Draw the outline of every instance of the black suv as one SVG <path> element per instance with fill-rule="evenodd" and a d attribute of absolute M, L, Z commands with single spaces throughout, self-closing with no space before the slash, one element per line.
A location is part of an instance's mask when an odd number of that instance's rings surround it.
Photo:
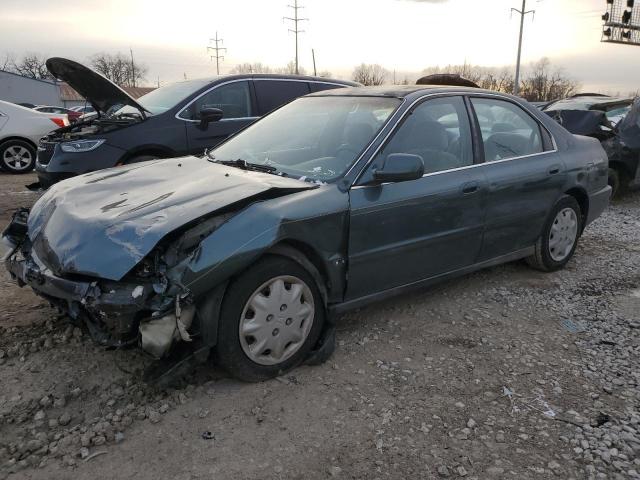
<path fill-rule="evenodd" d="M 212 147 L 266 113 L 297 97 L 318 91 L 357 85 L 351 82 L 314 77 L 262 74 L 236 75 L 178 82 L 157 89 L 135 100 L 117 86 L 96 72 L 71 60 L 51 57 L 47 62 L 47 67 L 54 77 L 65 81 L 83 96 L 94 106 L 99 115 L 58 130 L 41 139 L 38 149 L 36 168 L 41 187 L 46 188 L 63 179 L 91 171 L 157 158 L 172 157 L 189 154 L 202 154 L 206 148 Z"/>

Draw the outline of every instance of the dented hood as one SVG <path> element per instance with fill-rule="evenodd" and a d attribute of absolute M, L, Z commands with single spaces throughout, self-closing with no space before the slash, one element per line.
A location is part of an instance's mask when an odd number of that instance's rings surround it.
<path fill-rule="evenodd" d="M 36 203 L 30 213 L 28 223 L 29 235 L 38 258 L 56 274 L 74 273 L 118 281 L 146 256 L 164 236 L 192 221 L 238 203 L 287 194 L 316 187 L 298 180 L 225 166 L 195 156 L 146 162 L 85 174 L 59 183 L 47 191 Z"/>
<path fill-rule="evenodd" d="M 68 59 L 57 57 L 51 57 L 46 62 L 46 66 L 53 77 L 64 81 L 68 84 L 82 96 L 99 112 L 105 113 L 112 107 L 118 105 L 128 105 L 138 110 L 144 115 L 147 110 L 122 89 L 112 82 L 100 74 L 74 61 Z"/>

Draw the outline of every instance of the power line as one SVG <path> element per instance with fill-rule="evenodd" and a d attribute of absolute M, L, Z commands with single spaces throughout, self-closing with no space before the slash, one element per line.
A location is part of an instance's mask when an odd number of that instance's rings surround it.
<path fill-rule="evenodd" d="M 518 95 L 519 91 L 520 70 L 523 33 L 524 23 L 524 19 L 527 14 L 531 13 L 535 16 L 535 10 L 526 11 L 526 0 L 522 0 L 522 9 L 520 10 L 513 8 L 511 10 L 512 14 L 514 11 L 520 14 L 520 24 L 519 37 L 517 57 L 515 78 L 514 87 L 514 95 Z"/>
<path fill-rule="evenodd" d="M 211 60 L 216 59 L 216 74 L 220 76 L 219 63 L 220 59 L 224 60 L 224 55 L 220 55 L 220 52 L 226 52 L 227 48 L 219 46 L 223 44 L 223 39 L 218 37 L 218 33 L 216 30 L 215 38 L 210 38 L 209 41 L 214 42 L 215 46 L 207 46 L 207 53 L 211 50 L 215 51 L 215 54 L 210 56 Z"/>
<path fill-rule="evenodd" d="M 306 18 L 299 18 L 298 10 L 305 7 L 298 5 L 298 0 L 294 0 L 294 5 L 288 5 L 288 7 L 293 9 L 294 15 L 293 17 L 283 17 L 283 21 L 287 20 L 293 22 L 294 28 L 288 31 L 295 34 L 295 73 L 299 75 L 298 49 L 298 34 L 305 31 L 298 28 L 299 21 L 300 22 L 309 20 Z"/>

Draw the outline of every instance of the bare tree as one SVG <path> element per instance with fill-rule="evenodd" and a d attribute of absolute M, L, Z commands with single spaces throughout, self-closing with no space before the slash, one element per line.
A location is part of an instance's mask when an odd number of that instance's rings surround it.
<path fill-rule="evenodd" d="M 131 87 L 139 84 L 139 80 L 144 80 L 148 69 L 145 65 L 133 62 L 130 58 L 120 53 L 113 55 L 105 53 L 101 53 L 93 56 L 90 60 L 93 68 L 117 85 L 123 87 Z"/>
<path fill-rule="evenodd" d="M 0 61 L 0 70 L 11 72 L 14 72 L 13 67 L 14 62 L 15 64 L 15 60 L 14 55 L 10 53 L 6 51 L 3 57 Z"/>
<path fill-rule="evenodd" d="M 578 82 L 566 76 L 561 69 L 552 69 L 550 60 L 544 57 L 530 67 L 529 73 L 525 75 L 521 83 L 521 87 L 520 94 L 529 101 L 548 101 L 569 96 L 577 92 L 580 86 Z"/>
<path fill-rule="evenodd" d="M 296 73 L 296 65 L 295 61 L 292 60 L 286 65 L 284 67 L 275 69 L 275 73 L 291 75 L 295 75 Z M 305 75 L 307 74 L 305 69 L 301 66 L 299 66 L 298 71 L 300 76 L 301 75 Z"/>
<path fill-rule="evenodd" d="M 543 58 L 530 66 L 528 74 L 524 75 L 521 82 L 520 95 L 530 101 L 547 101 L 566 97 L 578 91 L 579 83 L 569 77 L 560 69 L 553 69 L 548 58 Z M 460 65 L 449 65 L 445 67 L 430 67 L 424 70 L 423 74 L 448 73 L 458 74 L 478 84 L 481 88 L 508 93 L 512 93 L 514 89 L 515 78 L 510 67 L 498 68 L 477 66 L 466 64 Z"/>
<path fill-rule="evenodd" d="M 366 86 L 373 86 L 382 85 L 388 73 L 388 71 L 378 64 L 367 64 L 363 63 L 354 69 L 352 76 L 353 81 L 358 82 Z"/>
<path fill-rule="evenodd" d="M 272 68 L 267 65 L 262 64 L 261 62 L 250 63 L 246 63 L 238 64 L 229 72 L 232 74 L 257 73 L 272 73 Z"/>
<path fill-rule="evenodd" d="M 26 53 L 20 61 L 16 61 L 12 59 L 6 61 L 11 61 L 11 69 L 13 72 L 26 77 L 37 79 L 52 79 L 51 75 L 46 67 L 46 57 L 36 53 Z"/>

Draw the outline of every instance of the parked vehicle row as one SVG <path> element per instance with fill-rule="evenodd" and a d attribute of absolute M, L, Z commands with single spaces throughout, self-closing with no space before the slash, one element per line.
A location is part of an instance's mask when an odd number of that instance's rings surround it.
<path fill-rule="evenodd" d="M 41 184 L 45 189 L 60 180 L 76 175 L 110 167 L 125 165 L 157 158 L 168 158 L 188 154 L 203 154 L 204 150 L 214 146 L 268 112 L 295 98 L 313 92 L 354 85 L 356 83 L 322 78 L 282 75 L 237 75 L 179 82 L 156 89 L 136 100 L 104 77 L 80 64 L 67 59 L 52 58 L 47 61 L 47 67 L 54 77 L 64 80 L 90 102 L 100 115 L 52 133 L 41 140 L 36 170 Z M 221 115 L 221 121 L 211 123 Z"/>
<path fill-rule="evenodd" d="M 535 268 L 548 272 L 564 267 L 573 255 L 581 233 L 606 208 L 610 194 L 607 157 L 598 140 L 573 136 L 548 116 L 519 98 L 473 88 L 420 86 L 323 90 L 292 101 L 227 139 L 221 138 L 238 129 L 223 120 L 231 114 L 245 123 L 276 105 L 265 107 L 259 92 L 275 87 L 280 80 L 250 76 L 215 85 L 173 87 L 138 103 L 119 95 L 118 100 L 127 103 L 112 130 L 102 122 L 88 138 L 65 139 L 68 129 L 56 135 L 54 152 L 70 143 L 74 148 L 101 151 L 110 132 L 140 129 L 168 111 L 167 132 L 172 132 L 174 119 L 181 122 L 187 147 L 203 139 L 223 141 L 204 157 L 190 156 L 152 161 L 84 174 L 52 186 L 31 209 L 16 213 L 3 238 L 13 246 L 5 264 L 18 285 L 26 285 L 88 327 L 95 341 L 112 346 L 137 344 L 154 356 L 181 359 L 191 355 L 201 360 L 211 351 L 222 366 L 239 379 L 254 381 L 279 375 L 332 345 L 334 315 L 390 296 L 492 265 L 524 258 Z M 103 102 L 98 108 L 106 111 L 116 100 L 116 91 Z M 308 80 L 297 81 L 299 88 L 320 88 Z M 236 95 L 216 96 L 223 87 Z"/>
<path fill-rule="evenodd" d="M 12 173 L 25 173 L 33 170 L 36 160 L 36 149 L 41 138 L 54 129 L 67 127 L 69 123 L 67 116 L 62 114 L 41 112 L 11 103 L 0 100 L 0 169 Z"/>
<path fill-rule="evenodd" d="M 632 98 L 616 98 L 598 94 L 580 94 L 569 98 L 556 101 L 549 104 L 543 110 L 572 133 L 589 136 L 598 139 L 607 153 L 609 160 L 609 180 L 614 196 L 625 191 L 630 187 L 640 185 L 640 100 Z"/>
<path fill-rule="evenodd" d="M 79 120 L 83 115 L 83 113 L 72 109 L 68 109 L 63 107 L 53 106 L 41 105 L 33 108 L 35 110 L 41 112 L 48 113 L 63 114 L 67 116 L 71 124 Z"/>

